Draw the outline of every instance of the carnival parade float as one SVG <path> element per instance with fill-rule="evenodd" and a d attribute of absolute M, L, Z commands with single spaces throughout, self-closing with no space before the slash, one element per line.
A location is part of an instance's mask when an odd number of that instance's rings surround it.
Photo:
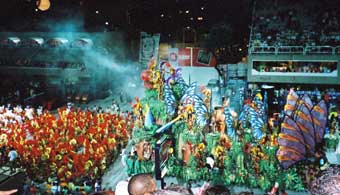
<path fill-rule="evenodd" d="M 329 126 L 329 116 L 326 102 L 322 100 L 315 102 L 307 95 L 298 95 L 292 88 L 289 93 L 280 118 L 267 117 L 267 103 L 260 93 L 256 94 L 249 102 L 244 105 L 240 113 L 234 112 L 227 98 L 219 107 L 211 108 L 210 104 L 211 92 L 207 88 L 197 86 L 196 82 L 186 83 L 182 77 L 180 70 L 173 67 L 167 62 L 161 62 L 158 66 L 153 58 L 149 64 L 148 69 L 143 71 L 141 77 L 144 83 L 145 91 L 145 97 L 136 100 L 133 106 L 135 118 L 134 128 L 132 134 L 132 150 L 128 153 L 127 164 L 127 170 L 129 175 L 140 173 L 155 173 L 158 180 L 168 176 L 175 176 L 182 184 L 205 181 L 228 186 L 243 186 L 249 188 L 259 188 L 264 191 L 269 191 L 276 184 L 280 190 L 301 191 L 308 191 L 316 194 L 321 193 L 332 194 L 339 186 L 339 155 L 340 151 L 338 137 L 339 129 L 338 125 Z"/>
<path fill-rule="evenodd" d="M 211 107 L 212 92 L 204 86 L 198 86 L 196 82 L 186 83 L 181 74 L 181 69 L 173 67 L 168 61 L 157 64 L 153 58 L 146 69 L 140 75 L 145 87 L 145 97 L 136 98 L 132 104 L 133 113 L 126 115 L 67 108 L 58 109 L 56 115 L 47 111 L 36 113 L 28 109 L 23 110 L 18 107 L 11 110 L 0 106 L 0 117 L 12 122 L 1 124 L 0 148 L 15 149 L 19 156 L 17 166 L 23 168 L 29 178 L 37 184 L 48 184 L 56 180 L 63 187 L 82 186 L 85 180 L 96 180 L 102 177 L 121 150 L 129 143 L 125 160 L 127 173 L 130 176 L 140 173 L 153 173 L 164 187 L 164 177 L 175 177 L 180 184 L 209 182 L 215 184 L 221 184 L 229 187 L 237 186 L 268 191 L 275 186 L 281 191 L 308 191 L 314 194 L 332 194 L 339 191 L 340 177 L 340 153 L 338 113 L 328 109 L 327 104 L 324 100 L 314 101 L 307 95 L 298 95 L 292 88 L 289 92 L 280 117 L 272 117 L 267 115 L 268 103 L 259 92 L 243 105 L 243 109 L 237 114 L 227 97 L 219 106 Z"/>

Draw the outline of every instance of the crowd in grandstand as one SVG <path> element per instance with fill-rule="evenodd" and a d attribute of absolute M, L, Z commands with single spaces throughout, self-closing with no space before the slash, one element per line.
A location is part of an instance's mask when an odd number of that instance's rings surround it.
<path fill-rule="evenodd" d="M 277 0 L 273 1 L 266 1 L 258 0 L 256 6 L 256 11 L 253 20 L 252 36 L 253 46 L 259 46 L 263 47 L 272 46 L 296 46 L 300 45 L 307 46 L 314 46 L 321 45 L 338 46 L 340 42 L 340 22 L 339 20 L 340 16 L 339 9 L 329 1 L 321 1 L 323 2 L 309 1 L 306 5 L 299 1 L 279 1 Z M 319 6 L 321 2 L 323 6 Z"/>
<path fill-rule="evenodd" d="M 88 39 L 77 39 L 73 41 L 63 38 L 52 38 L 44 40 L 43 38 L 27 38 L 21 39 L 17 37 L 5 37 L 7 38 L 3 38 L 0 42 L 0 47 L 5 48 L 35 48 L 39 47 L 40 48 L 65 48 L 67 47 L 68 49 L 77 48 L 87 49 L 91 47 L 92 45 L 92 41 Z"/>
<path fill-rule="evenodd" d="M 14 103 L 18 103 L 23 104 L 31 98 L 39 94 L 43 93 L 45 92 L 47 83 L 42 80 L 36 79 L 38 80 L 32 81 L 34 80 L 27 80 L 24 78 L 20 79 L 18 76 L 17 78 L 11 77 L 3 77 L 0 86 L 0 102 L 1 104 Z"/>
<path fill-rule="evenodd" d="M 64 69 L 67 68 L 76 69 L 80 69 L 84 70 L 85 68 L 85 64 L 83 63 L 70 62 L 64 61 L 51 62 L 32 60 L 28 58 L 27 58 L 25 59 L 18 59 L 14 60 L 4 59 L 0 59 L 0 66 L 6 66 L 25 67 L 30 67 L 49 68 L 60 68 Z"/>
<path fill-rule="evenodd" d="M 332 64 L 328 65 L 326 64 L 322 65 L 321 63 L 307 63 L 309 62 L 301 63 L 289 63 L 291 64 L 285 63 L 271 63 L 261 62 L 261 64 L 257 64 L 254 66 L 255 70 L 259 71 L 260 72 L 286 72 L 307 73 L 330 73 L 336 70 L 336 64 Z"/>

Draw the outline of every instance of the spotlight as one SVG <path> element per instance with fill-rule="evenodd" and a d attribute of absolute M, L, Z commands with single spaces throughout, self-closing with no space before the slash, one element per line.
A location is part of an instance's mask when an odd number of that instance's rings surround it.
<path fill-rule="evenodd" d="M 39 10 L 44 11 L 48 10 L 50 8 L 51 4 L 49 0 L 38 0 L 36 3 Z"/>

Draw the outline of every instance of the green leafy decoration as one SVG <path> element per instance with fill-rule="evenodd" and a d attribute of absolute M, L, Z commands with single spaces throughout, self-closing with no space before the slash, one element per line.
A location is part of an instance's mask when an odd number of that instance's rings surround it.
<path fill-rule="evenodd" d="M 185 121 L 178 121 L 180 122 L 176 122 L 172 127 L 172 131 L 175 135 L 179 135 L 179 134 L 184 132 L 185 129 L 187 129 L 187 126 Z"/>
<path fill-rule="evenodd" d="M 248 181 L 249 187 L 254 188 L 256 188 L 258 186 L 258 182 L 256 177 L 252 175 L 250 177 L 249 175 Z"/>
<path fill-rule="evenodd" d="M 246 182 L 247 170 L 244 169 L 240 170 L 242 169 L 238 169 L 237 172 L 237 176 L 235 182 L 237 185 L 244 185 Z"/>
<path fill-rule="evenodd" d="M 152 173 L 154 168 L 153 165 L 154 167 L 154 163 L 151 161 L 147 161 L 143 160 L 141 163 L 141 168 L 143 173 Z"/>
<path fill-rule="evenodd" d="M 284 178 L 285 186 L 287 189 L 297 191 L 301 191 L 305 190 L 305 189 L 303 185 L 302 181 L 300 177 L 297 173 L 297 171 L 293 168 L 288 170 L 284 173 Z"/>
<path fill-rule="evenodd" d="M 263 176 L 261 176 L 258 181 L 259 185 L 260 188 L 265 191 L 266 190 L 270 189 L 271 185 L 270 181 L 268 180 L 269 179 Z"/>
<path fill-rule="evenodd" d="M 158 98 L 158 94 L 157 90 L 151 89 L 145 89 L 145 98 L 144 96 L 141 100 L 143 101 L 152 99 L 154 100 L 157 100 Z"/>
<path fill-rule="evenodd" d="M 180 99 L 183 95 L 184 94 L 184 90 L 183 92 L 179 84 L 176 84 L 172 86 L 172 90 L 174 95 L 176 99 L 176 100 L 180 100 Z"/>
<path fill-rule="evenodd" d="M 212 178 L 210 178 L 209 169 L 206 167 L 202 168 L 203 172 L 202 171 L 203 176 L 202 174 L 202 180 L 207 181 L 208 181 Z"/>
<path fill-rule="evenodd" d="M 232 168 L 232 162 L 228 154 L 227 154 L 224 159 L 224 168 L 226 171 L 230 171 Z"/>
<path fill-rule="evenodd" d="M 264 152 L 268 157 L 270 162 L 278 162 L 276 156 L 276 152 L 278 148 L 279 147 L 271 146 L 265 146 L 267 147 L 262 147 Z"/>
<path fill-rule="evenodd" d="M 252 137 L 251 130 L 249 129 L 245 129 L 244 131 L 243 140 L 242 141 L 244 144 L 248 142 L 249 144 L 253 139 L 253 135 Z"/>
<path fill-rule="evenodd" d="M 159 119 L 164 122 L 166 121 L 167 117 L 166 106 L 164 102 L 162 101 L 155 101 L 151 102 L 151 112 L 153 115 L 155 119 Z"/>
<path fill-rule="evenodd" d="M 259 162 L 260 166 L 260 172 L 263 173 L 267 172 L 268 170 L 268 163 L 270 163 L 266 160 L 260 160 L 260 164 Z"/>
<path fill-rule="evenodd" d="M 141 101 L 143 105 L 147 105 L 148 105 L 149 109 L 150 108 L 152 115 L 155 120 L 161 120 L 162 122 L 166 122 L 167 118 L 166 105 L 164 101 L 160 101 L 157 99 L 152 98 L 148 99 L 144 99 L 144 97 Z M 145 106 L 144 107 L 145 110 Z"/>

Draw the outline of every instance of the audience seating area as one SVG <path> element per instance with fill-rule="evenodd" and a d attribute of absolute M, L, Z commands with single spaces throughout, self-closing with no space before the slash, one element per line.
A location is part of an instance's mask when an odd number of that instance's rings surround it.
<path fill-rule="evenodd" d="M 340 13 L 337 5 L 335 5 L 336 1 L 329 1 L 331 0 L 322 1 L 312 0 L 307 2 L 290 0 L 286 1 L 270 0 L 272 1 L 257 0 L 254 9 L 252 26 L 251 30 L 250 45 L 251 48 L 257 47 L 257 50 L 250 50 L 253 52 L 285 52 L 276 48 L 285 48 L 287 52 L 302 52 L 306 53 L 311 52 L 319 52 L 330 53 L 328 52 L 340 53 L 339 42 L 340 44 L 340 27 L 339 23 Z M 322 52 L 317 46 L 329 46 L 329 48 L 321 48 Z M 310 47 L 309 49 L 305 49 L 305 47 Z M 296 48 L 291 48 L 292 45 Z"/>

